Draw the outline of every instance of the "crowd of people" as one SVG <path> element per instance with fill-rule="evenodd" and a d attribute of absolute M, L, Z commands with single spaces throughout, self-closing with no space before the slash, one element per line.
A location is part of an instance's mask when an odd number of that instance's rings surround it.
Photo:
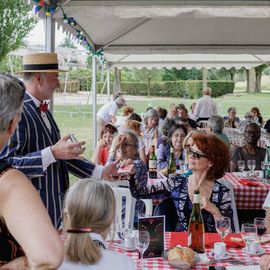
<path fill-rule="evenodd" d="M 97 115 L 98 127 L 100 139 L 90 161 L 83 158 L 84 142 L 72 142 L 70 134 L 62 137 L 53 116 L 42 101 L 51 99 L 56 88 L 59 87 L 57 54 L 51 53 L 39 53 L 25 56 L 23 60 L 24 83 L 10 75 L 0 74 L 0 166 L 0 269 L 72 269 L 89 269 L 102 269 L 110 267 L 112 269 L 135 269 L 133 261 L 124 255 L 107 250 L 105 242 L 115 215 L 115 201 L 112 189 L 100 179 L 112 181 L 122 176 L 117 172 L 119 165 L 134 164 L 129 177 L 131 194 L 138 199 L 136 210 L 140 211 L 141 206 L 139 200 L 143 198 L 166 198 L 171 200 L 175 208 L 176 216 L 174 231 L 186 231 L 191 213 L 194 190 L 199 190 L 201 195 L 201 206 L 206 232 L 215 232 L 215 220 L 223 216 L 231 219 L 232 231 L 234 231 L 233 214 L 229 189 L 218 180 L 228 171 L 238 171 L 237 160 L 255 159 L 258 169 L 266 150 L 257 146 L 263 124 L 263 119 L 258 108 L 253 107 L 242 122 L 238 119 L 235 107 L 228 108 L 228 115 L 224 117 L 218 115 L 216 103 L 211 99 L 211 90 L 208 86 L 203 91 L 203 97 L 191 105 L 189 114 L 185 104 L 171 104 L 169 111 L 164 108 L 148 108 L 142 118 L 131 106 L 127 106 L 125 98 L 120 93 L 110 102 L 101 107 Z M 193 174 L 187 175 L 176 174 L 159 184 L 149 185 L 147 169 L 149 156 L 152 146 L 155 146 L 157 157 L 157 170 L 166 175 L 172 148 L 177 168 L 186 163 Z M 236 148 L 230 153 L 230 143 L 223 131 L 223 127 L 242 128 L 244 133 L 245 145 Z M 68 234 L 64 247 L 57 231 L 61 225 Z M 68 172 L 82 179 L 69 188 Z M 262 267 L 269 267 L 269 257 L 262 259 Z M 118 118 L 116 111 L 124 106 L 123 115 Z"/>

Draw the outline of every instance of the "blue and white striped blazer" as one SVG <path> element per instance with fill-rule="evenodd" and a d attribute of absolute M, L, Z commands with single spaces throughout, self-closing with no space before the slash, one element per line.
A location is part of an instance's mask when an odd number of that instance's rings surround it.
<path fill-rule="evenodd" d="M 51 125 L 51 132 L 49 131 L 42 118 L 39 110 L 28 94 L 26 92 L 24 99 L 24 105 L 21 119 L 15 132 L 7 145 L 0 154 L 0 159 L 5 159 L 11 166 L 20 170 L 27 176 L 38 191 L 55 227 L 59 226 L 62 209 L 62 204 L 65 193 L 69 185 L 68 172 L 70 172 L 76 176 L 82 178 L 91 176 L 96 165 L 86 160 L 58 160 L 50 165 L 45 172 L 43 171 L 41 151 L 45 148 L 54 145 L 60 138 L 60 133 L 51 113 L 48 110 L 47 115 Z"/>

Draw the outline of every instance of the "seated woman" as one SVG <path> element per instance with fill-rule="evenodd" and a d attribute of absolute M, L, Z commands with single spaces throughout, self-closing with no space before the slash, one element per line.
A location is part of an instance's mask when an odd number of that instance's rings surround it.
<path fill-rule="evenodd" d="M 154 109 L 149 109 L 146 113 L 144 119 L 144 124 L 142 127 L 143 138 L 146 148 L 146 156 L 148 156 L 150 149 L 152 145 L 157 146 L 158 134 L 158 129 L 159 117 L 158 112 Z"/>
<path fill-rule="evenodd" d="M 105 166 L 104 165 L 106 164 L 108 157 L 108 155 L 113 139 L 117 132 L 117 128 L 110 124 L 106 124 L 101 130 L 101 134 L 100 135 L 101 139 L 98 142 L 92 157 L 91 160 L 93 162 L 97 164 Z"/>
<path fill-rule="evenodd" d="M 231 160 L 230 165 L 230 172 L 239 171 L 238 168 L 237 161 L 240 160 L 244 160 L 246 164 L 245 170 L 250 170 L 247 166 L 247 160 L 256 160 L 256 165 L 255 170 L 261 170 L 261 163 L 264 159 L 266 150 L 263 148 L 257 146 L 258 141 L 260 138 L 261 134 L 261 130 L 259 126 L 255 123 L 249 123 L 246 127 L 244 132 L 245 144 L 244 146 L 240 147 L 238 147 L 233 151 Z"/>
<path fill-rule="evenodd" d="M 227 147 L 217 136 L 195 133 L 192 136 L 193 144 L 189 151 L 189 167 L 194 173 L 188 177 L 178 176 L 172 177 L 156 185 L 145 187 L 140 186 L 135 177 L 131 177 L 130 182 L 130 188 L 133 196 L 137 198 L 158 198 L 162 195 L 165 194 L 173 199 L 177 211 L 178 219 L 175 231 L 187 231 L 192 208 L 193 193 L 195 189 L 199 189 L 201 196 L 201 206 L 206 232 L 216 232 L 214 219 L 224 216 L 229 217 L 233 222 L 233 212 L 231 206 L 231 201 L 229 189 L 216 180 L 221 178 L 227 169 L 229 162 L 229 153 Z"/>
<path fill-rule="evenodd" d="M 105 183 L 91 179 L 81 179 L 70 188 L 65 198 L 64 225 L 68 233 L 68 237 L 65 244 L 66 256 L 65 261 L 59 269 L 64 270 L 76 269 L 80 270 L 93 269 L 106 269 L 115 270 L 136 269 L 133 260 L 125 255 L 107 249 L 105 241 L 108 235 L 111 226 L 114 220 L 116 204 L 114 194 L 111 188 Z"/>
<path fill-rule="evenodd" d="M 214 115 L 208 119 L 207 124 L 207 132 L 208 134 L 212 133 L 217 136 L 226 144 L 229 149 L 230 147 L 230 143 L 228 138 L 226 134 L 223 133 L 224 123 L 224 118 L 218 115 Z"/>
<path fill-rule="evenodd" d="M 139 141 L 139 151 L 141 160 L 146 164 L 145 146 L 143 139 L 141 137 L 141 123 L 135 120 L 127 120 L 124 126 L 122 126 L 126 129 L 129 129 L 133 131 L 138 137 Z"/>
<path fill-rule="evenodd" d="M 57 269 L 62 262 L 64 253 L 63 246 L 57 232 L 54 228 L 39 195 L 33 186 L 25 176 L 19 170 L 11 168 L 4 160 L 0 160 L 0 241 L 1 245 L 0 252 L 0 268 L 12 270 L 19 269 Z M 3 148 L 15 130 L 22 111 L 25 87 L 21 81 L 9 75 L 0 74 L 0 150 Z"/>
<path fill-rule="evenodd" d="M 263 120 L 262 116 L 258 107 L 253 107 L 252 109 L 251 107 L 252 118 L 258 125 L 262 125 L 263 124 Z"/>
<path fill-rule="evenodd" d="M 175 120 L 173 118 L 169 118 L 167 117 L 164 121 L 162 125 L 161 132 L 162 135 L 158 138 L 157 145 L 157 149 L 162 144 L 166 145 L 166 142 L 168 138 L 169 131 L 171 126 L 175 124 Z"/>
<path fill-rule="evenodd" d="M 185 159 L 184 155 L 183 146 L 182 148 L 183 141 L 187 134 L 187 130 L 185 126 L 180 124 L 176 124 L 172 125 L 169 131 L 168 137 L 166 141 L 166 144 L 161 144 L 158 149 L 157 154 L 157 169 L 166 175 L 167 173 L 167 169 L 169 164 L 170 152 L 170 147 L 172 146 L 174 150 L 174 154 L 176 162 L 176 165 L 179 165 L 179 161 Z"/>
<path fill-rule="evenodd" d="M 240 119 L 237 117 L 236 116 L 236 108 L 234 107 L 230 107 L 228 110 L 228 116 L 225 116 L 224 119 L 224 126 L 230 128 L 238 128 L 240 123 Z"/>

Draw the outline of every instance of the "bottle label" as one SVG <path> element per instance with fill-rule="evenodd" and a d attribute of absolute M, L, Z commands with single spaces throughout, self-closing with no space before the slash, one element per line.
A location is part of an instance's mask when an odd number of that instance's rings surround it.
<path fill-rule="evenodd" d="M 157 167 L 157 161 L 155 160 L 149 160 L 149 169 L 155 169 L 156 171 Z"/>
<path fill-rule="evenodd" d="M 193 203 L 200 203 L 200 194 L 194 194 L 193 199 Z"/>
<path fill-rule="evenodd" d="M 190 232 L 188 236 L 188 246 L 189 248 L 192 244 L 192 233 Z"/>

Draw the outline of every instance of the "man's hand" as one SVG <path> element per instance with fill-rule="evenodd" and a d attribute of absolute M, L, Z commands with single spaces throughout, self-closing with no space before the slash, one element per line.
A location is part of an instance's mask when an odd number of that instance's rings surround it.
<path fill-rule="evenodd" d="M 29 270 L 30 268 L 26 262 L 26 257 L 24 256 L 16 258 L 15 259 L 4 265 L 0 267 L 0 270 Z"/>
<path fill-rule="evenodd" d="M 117 172 L 119 168 L 120 167 L 124 167 L 128 165 L 133 164 L 133 160 L 129 159 L 127 160 L 123 160 L 120 164 L 120 160 L 118 160 L 114 162 L 109 164 L 103 168 L 102 175 L 102 179 L 105 179 L 110 181 L 114 181 L 124 179 L 126 178 L 122 176 L 126 175 L 124 174 L 120 174 Z M 129 174 L 135 174 L 135 170 L 134 165 L 133 167 Z"/>
<path fill-rule="evenodd" d="M 70 135 L 65 135 L 64 137 L 59 140 L 56 144 L 51 147 L 51 150 L 56 160 L 57 159 L 63 160 L 78 159 L 82 159 L 83 157 L 79 156 L 85 151 L 85 147 L 81 147 L 85 144 L 85 142 L 71 143 L 67 141 L 70 139 Z"/>
<path fill-rule="evenodd" d="M 261 270 L 269 270 L 270 268 L 270 255 L 266 255 L 262 256 L 260 260 L 260 264 Z"/>

